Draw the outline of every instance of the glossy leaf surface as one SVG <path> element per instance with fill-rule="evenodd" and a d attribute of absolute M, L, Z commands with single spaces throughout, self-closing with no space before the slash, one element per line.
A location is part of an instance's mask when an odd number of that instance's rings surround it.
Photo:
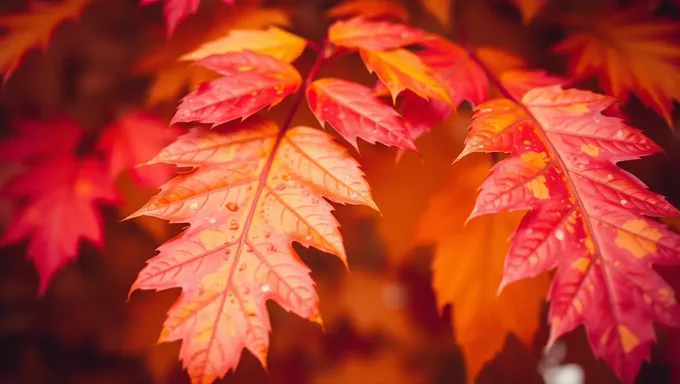
<path fill-rule="evenodd" d="M 273 121 L 253 118 L 239 124 L 234 123 L 212 130 L 196 128 L 164 149 L 151 163 L 164 162 L 195 169 L 180 175 L 162 187 L 162 191 L 132 216 L 147 215 L 191 224 L 185 232 L 161 246 L 159 255 L 150 260 L 133 285 L 133 289 L 163 289 L 182 287 L 183 294 L 170 310 L 159 341 L 183 340 L 180 356 L 194 383 L 210 383 L 237 366 L 243 349 L 247 349 L 266 365 L 270 326 L 265 302 L 271 298 L 285 309 L 316 322 L 321 322 L 317 297 L 309 270 L 296 255 L 291 243 L 295 241 L 307 247 L 312 246 L 336 256 L 346 263 L 346 257 L 337 223 L 331 212 L 333 208 L 323 197 L 339 203 L 361 204 L 376 208 L 357 162 L 325 132 L 307 127 L 293 127 L 282 136 Z"/>
<path fill-rule="evenodd" d="M 397 48 L 427 40 L 430 38 L 428 34 L 420 30 L 404 24 L 387 21 L 372 20 L 361 17 L 355 17 L 348 20 L 341 20 L 334 23 L 328 30 L 328 38 L 332 43 L 342 47 L 358 49 L 359 48 L 373 50 L 385 50 Z"/>
<path fill-rule="evenodd" d="M 653 320 L 672 326 L 680 326 L 680 313 L 671 287 L 650 268 L 653 263 L 676 264 L 680 262 L 680 236 L 645 216 L 677 216 L 679 212 L 662 197 L 650 191 L 636 178 L 615 165 L 619 161 L 630 160 L 660 152 L 660 148 L 637 130 L 626 125 L 619 119 L 601 114 L 616 101 L 610 97 L 576 89 L 562 90 L 560 85 L 530 90 L 519 103 L 506 99 L 493 100 L 476 107 L 464 149 L 459 158 L 474 152 L 511 152 L 510 156 L 496 164 L 490 177 L 484 181 L 470 218 L 503 211 L 530 210 L 513 234 L 501 288 L 512 282 L 537 275 L 544 271 L 557 268 L 550 292 L 550 345 L 563 334 L 583 324 L 594 353 L 608 363 L 624 383 L 632 383 L 643 361 L 649 357 L 650 346 L 655 340 Z"/>

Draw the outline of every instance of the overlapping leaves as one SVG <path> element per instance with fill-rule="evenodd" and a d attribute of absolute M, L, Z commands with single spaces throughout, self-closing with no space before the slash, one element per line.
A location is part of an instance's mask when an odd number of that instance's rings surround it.
<path fill-rule="evenodd" d="M 583 324 L 594 353 L 605 360 L 625 383 L 632 383 L 655 338 L 652 321 L 680 327 L 680 312 L 670 286 L 650 268 L 653 263 L 680 264 L 680 237 L 646 216 L 678 216 L 678 211 L 660 196 L 650 191 L 636 178 L 615 165 L 618 161 L 630 160 L 660 152 L 660 148 L 637 130 L 626 125 L 618 118 L 605 116 L 603 112 L 614 103 L 614 98 L 576 89 L 562 90 L 560 86 L 532 89 L 519 100 L 495 99 L 478 106 L 475 111 L 465 147 L 459 158 L 474 152 L 511 152 L 510 156 L 494 166 L 492 174 L 483 184 L 470 218 L 503 211 L 530 210 L 514 233 L 508 254 L 501 288 L 517 280 L 535 276 L 544 271 L 557 268 L 550 292 L 551 307 L 549 316 L 551 324 L 549 345 L 562 335 Z"/>
<path fill-rule="evenodd" d="M 361 204 L 376 208 L 357 162 L 325 132 L 306 127 L 294 127 L 282 135 L 274 122 L 252 117 L 244 123 L 224 126 L 211 131 L 196 128 L 166 148 L 151 163 L 163 162 L 194 168 L 163 186 L 162 191 L 134 215 L 150 215 L 176 222 L 188 222 L 190 228 L 158 249 L 161 253 L 151 260 L 133 285 L 133 289 L 164 289 L 182 286 L 183 295 L 170 311 L 160 341 L 184 340 L 180 355 L 194 383 L 210 382 L 236 367 L 244 346 L 265 365 L 270 326 L 264 301 L 273 299 L 287 310 L 315 321 L 320 321 L 317 305 L 318 299 L 307 267 L 300 261 L 292 247 L 293 241 L 331 253 L 347 262 L 337 223 L 331 213 L 332 207 L 323 197 L 342 203 Z"/>

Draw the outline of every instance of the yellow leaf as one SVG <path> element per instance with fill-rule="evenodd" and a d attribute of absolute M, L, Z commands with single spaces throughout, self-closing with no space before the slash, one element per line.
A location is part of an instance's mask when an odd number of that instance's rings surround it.
<path fill-rule="evenodd" d="M 502 350 L 508 333 L 513 333 L 529 347 L 540 320 L 540 310 L 547 291 L 549 280 L 545 274 L 532 279 L 521 281 L 506 287 L 499 297 L 497 291 L 503 275 L 504 261 L 509 245 L 508 240 L 524 213 L 518 212 L 487 215 L 476 218 L 464 226 L 465 221 L 474 204 L 477 187 L 488 174 L 491 163 L 488 154 L 469 158 L 468 163 L 455 165 L 460 169 L 457 177 L 450 179 L 448 187 L 432 198 L 420 221 L 416 237 L 417 244 L 437 243 L 433 264 L 433 284 L 438 304 L 442 308 L 449 304 L 453 305 L 453 326 L 458 344 L 462 347 L 467 369 L 467 382 L 472 383 L 484 364 Z"/>
<path fill-rule="evenodd" d="M 223 36 L 233 29 L 257 29 L 272 25 L 290 26 L 290 18 L 288 12 L 282 9 L 274 8 L 260 8 L 252 4 L 245 4 L 229 7 L 217 7 L 213 9 L 206 7 L 201 7 L 196 16 L 183 21 L 183 28 L 179 28 L 170 41 L 149 52 L 137 65 L 136 74 L 151 74 L 153 78 L 147 94 L 147 103 L 152 104 L 173 100 L 188 88 L 192 89 L 202 82 L 214 79 L 220 76 L 203 67 L 187 62 L 178 62 L 178 58 L 199 48 L 204 42 L 215 40 Z"/>
<path fill-rule="evenodd" d="M 366 66 L 371 73 L 375 72 L 381 81 L 390 90 L 394 103 L 399 94 L 404 90 L 408 89 L 425 99 L 437 99 L 452 105 L 452 101 L 445 88 L 436 77 L 434 71 L 423 63 L 417 55 L 403 48 L 383 51 L 361 49 L 360 54 Z"/>
<path fill-rule="evenodd" d="M 3 72 L 5 81 L 11 76 L 25 54 L 32 48 L 37 47 L 46 49 L 54 31 L 62 22 L 77 18 L 83 9 L 91 0 L 64 0 L 60 2 L 31 2 L 31 8 L 28 13 L 13 15 L 7 15 L 0 17 L 0 29 L 8 30 L 0 39 L 0 72 Z"/>
<path fill-rule="evenodd" d="M 192 61 L 199 60 L 211 55 L 245 50 L 249 50 L 273 56 L 290 63 L 299 57 L 307 44 L 305 39 L 284 30 L 274 27 L 270 27 L 265 30 L 233 30 L 226 36 L 206 43 L 197 49 L 180 57 L 180 60 Z"/>

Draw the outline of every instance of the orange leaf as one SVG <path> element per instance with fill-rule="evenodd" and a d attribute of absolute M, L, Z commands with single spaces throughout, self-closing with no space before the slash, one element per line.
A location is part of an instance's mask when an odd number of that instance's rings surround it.
<path fill-rule="evenodd" d="M 662 197 L 648 190 L 638 179 L 616 166 L 616 162 L 634 159 L 662 151 L 659 147 L 637 130 L 626 125 L 618 118 L 601 114 L 615 102 L 614 98 L 576 89 L 564 90 L 559 86 L 532 89 L 520 100 L 496 99 L 476 107 L 464 150 L 458 158 L 474 152 L 511 152 L 510 156 L 496 164 L 490 177 L 483 182 L 471 218 L 501 211 L 528 210 L 512 237 L 501 288 L 514 281 L 535 276 L 545 271 L 557 268 L 550 292 L 551 307 L 550 312 L 551 331 L 548 346 L 552 345 L 559 337 L 583 324 L 595 354 L 607 362 L 623 382 L 632 384 L 643 361 L 648 359 L 651 345 L 655 340 L 653 320 L 672 326 L 680 326 L 680 311 L 671 288 L 651 267 L 653 263 L 680 264 L 680 237 L 661 224 L 646 217 L 678 216 L 679 212 Z"/>
<path fill-rule="evenodd" d="M 302 53 L 307 43 L 303 38 L 276 27 L 270 27 L 265 30 L 231 30 L 227 36 L 206 43 L 197 49 L 180 57 L 180 60 L 189 60 L 193 61 L 202 59 L 215 54 L 248 50 L 272 56 L 286 62 L 291 63 L 297 59 Z"/>
<path fill-rule="evenodd" d="M 446 28 L 450 28 L 451 24 L 451 14 L 454 4 L 454 0 L 421 0 L 421 3 L 425 10 L 431 14 Z"/>
<path fill-rule="evenodd" d="M 662 116 L 670 127 L 673 127 L 671 116 L 674 101 L 680 101 L 680 46 L 678 38 L 680 31 L 680 23 L 672 20 L 653 18 L 636 7 L 630 9 L 608 13 L 597 20 L 586 30 L 574 32 L 553 48 L 557 52 L 571 55 L 569 72 L 576 79 L 584 79 L 596 73 L 605 92 L 626 101 L 631 93 L 639 97 L 643 104 L 651 108 Z"/>
<path fill-rule="evenodd" d="M 355 17 L 348 20 L 341 20 L 334 23 L 328 30 L 328 39 L 334 44 L 348 48 L 352 48 L 356 49 L 360 48 L 372 50 L 382 50 L 398 48 L 404 46 L 427 40 L 430 38 L 428 34 L 418 29 L 403 24 L 386 21 L 380 21 L 370 20 L 363 17 Z"/>
<path fill-rule="evenodd" d="M 362 59 L 370 73 L 375 72 L 379 78 L 387 87 L 390 91 L 394 103 L 397 97 L 403 90 L 408 89 L 424 99 L 429 100 L 431 99 L 443 101 L 448 104 L 452 104 L 451 98 L 438 79 L 436 79 L 433 70 L 427 66 L 420 60 L 418 56 L 404 49 L 397 49 L 385 51 L 379 51 L 362 49 L 360 52 Z"/>
<path fill-rule="evenodd" d="M 218 78 L 218 74 L 203 67 L 189 63 L 176 61 L 182 56 L 196 50 L 206 41 L 211 41 L 223 37 L 232 29 L 243 29 L 250 28 L 257 29 L 271 25 L 290 26 L 290 18 L 287 12 L 276 8 L 261 8 L 248 4 L 241 4 L 230 7 L 220 6 L 210 10 L 207 3 L 195 17 L 185 21 L 187 28 L 180 28 L 173 37 L 171 43 L 163 44 L 148 52 L 137 65 L 134 71 L 138 74 L 147 74 L 153 77 L 147 96 L 147 102 L 153 104 L 173 100 L 188 87 L 192 89 L 202 82 Z M 207 7 L 205 14 L 200 12 Z"/>
<path fill-rule="evenodd" d="M 306 90 L 307 101 L 311 110 L 323 127 L 326 121 L 351 144 L 358 150 L 356 139 L 361 138 L 370 143 L 379 142 L 389 146 L 393 146 L 417 152 L 417 149 L 402 119 L 394 109 L 373 96 L 372 90 L 362 85 L 339 79 L 327 78 L 314 81 Z"/>
<path fill-rule="evenodd" d="M 212 55 L 201 60 L 197 63 L 225 76 L 210 82 L 204 83 L 183 98 L 171 123 L 184 122 L 192 122 L 209 123 L 215 126 L 239 118 L 244 119 L 268 106 L 274 106 L 281 102 L 284 98 L 298 89 L 302 80 L 297 70 L 291 65 L 272 56 L 246 50 L 239 52 L 231 52 L 219 55 Z"/>
<path fill-rule="evenodd" d="M 45 50 L 55 29 L 62 23 L 79 17 L 83 9 L 92 0 L 63 0 L 59 2 L 30 2 L 31 8 L 29 12 L 24 14 L 0 16 L 0 28 L 8 30 L 0 39 L 0 72 L 4 72 L 4 81 L 7 81 L 16 69 L 22 59 L 30 49 L 37 47 Z"/>
<path fill-rule="evenodd" d="M 547 4 L 548 0 L 511 0 L 514 4 L 520 11 L 522 15 L 523 22 L 526 24 L 530 22 Z"/>
<path fill-rule="evenodd" d="M 357 16 L 361 16 L 367 18 L 390 17 L 403 21 L 408 21 L 410 17 L 408 10 L 399 4 L 389 0 L 349 0 L 341 2 L 333 7 L 326 13 L 327 17 L 334 18 L 340 18 Z"/>
<path fill-rule="evenodd" d="M 547 275 L 543 274 L 535 278 L 512 284 L 497 297 L 497 289 L 503 277 L 504 260 L 508 249 L 508 239 L 520 221 L 522 213 L 503 213 L 477 218 L 464 225 L 467 214 L 474 204 L 477 185 L 483 181 L 491 164 L 489 156 L 471 158 L 464 164 L 457 165 L 461 170 L 456 177 L 450 179 L 448 185 L 431 199 L 420 221 L 416 239 L 417 244 L 437 243 L 433 264 L 433 285 L 439 307 L 442 308 L 449 304 L 453 305 L 452 324 L 456 334 L 456 341 L 462 347 L 466 362 L 467 382 L 472 383 L 483 366 L 502 350 L 508 333 L 514 333 L 529 349 L 540 318 L 540 312 L 549 283 Z"/>
<path fill-rule="evenodd" d="M 346 257 L 337 222 L 331 213 L 333 208 L 323 197 L 342 203 L 361 204 L 376 208 L 357 162 L 325 132 L 307 127 L 294 127 L 282 135 L 273 121 L 251 118 L 240 124 L 230 124 L 214 130 L 194 129 L 163 150 L 152 163 L 162 162 L 195 169 L 180 175 L 162 187 L 161 191 L 133 216 L 145 215 L 191 224 L 185 232 L 161 246 L 159 255 L 150 260 L 131 289 L 163 289 L 182 287 L 182 296 L 170 310 L 159 341 L 183 340 L 180 356 L 188 370 L 193 383 L 210 383 L 238 365 L 242 350 L 246 348 L 266 365 L 270 326 L 265 301 L 273 299 L 286 310 L 320 323 L 317 296 L 308 270 L 291 247 L 293 241 L 333 254 L 346 263 Z"/>

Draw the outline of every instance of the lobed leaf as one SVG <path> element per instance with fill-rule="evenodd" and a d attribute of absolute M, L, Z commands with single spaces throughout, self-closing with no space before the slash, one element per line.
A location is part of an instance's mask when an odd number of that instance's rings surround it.
<path fill-rule="evenodd" d="M 8 80 L 14 72 L 25 55 L 33 48 L 37 47 L 46 50 L 54 30 L 62 23 L 79 17 L 83 9 L 92 0 L 64 0 L 58 3 L 35 1 L 30 3 L 30 9 L 28 13 L 16 15 L 5 15 L 0 17 L 0 29 L 5 29 L 5 34 L 0 37 L 0 45 L 2 49 L 0 53 L 0 72 L 4 72 L 4 81 Z"/>
<path fill-rule="evenodd" d="M 297 59 L 303 52 L 307 44 L 306 40 L 298 36 L 277 27 L 270 27 L 265 30 L 231 30 L 228 35 L 206 43 L 201 46 L 197 49 L 182 56 L 178 60 L 200 60 L 212 55 L 230 52 L 240 52 L 244 50 L 248 50 L 272 56 L 286 62 L 291 63 Z"/>
<path fill-rule="evenodd" d="M 302 80 L 297 70 L 289 64 L 272 56 L 246 50 L 241 52 L 231 52 L 220 55 L 213 55 L 199 61 L 199 64 L 224 76 L 218 79 L 203 84 L 183 98 L 171 123 L 184 122 L 197 122 L 218 125 L 239 118 L 244 119 L 268 106 L 273 106 L 281 102 L 284 98 L 298 89 Z"/>
<path fill-rule="evenodd" d="M 93 158 L 77 159 L 69 154 L 62 154 L 49 160 L 30 166 L 25 173 L 21 174 L 4 186 L 3 194 L 28 199 L 14 214 L 0 239 L 0 247 L 19 242 L 29 237 L 27 256 L 35 264 L 39 279 L 39 295 L 44 294 L 54 275 L 69 262 L 77 258 L 80 239 L 84 238 L 96 245 L 102 245 L 102 229 L 101 218 L 96 206 L 97 202 L 116 202 L 116 193 L 103 166 Z"/>
<path fill-rule="evenodd" d="M 550 291 L 551 308 L 549 315 L 551 326 L 549 346 L 562 335 L 583 324 L 594 353 L 605 360 L 624 383 L 632 383 L 655 338 L 652 321 L 680 327 L 680 313 L 671 288 L 651 267 L 653 263 L 676 264 L 680 261 L 680 236 L 645 216 L 677 216 L 679 212 L 662 197 L 648 190 L 640 180 L 616 166 L 616 162 L 634 159 L 662 151 L 659 147 L 637 130 L 625 125 L 621 119 L 601 114 L 616 101 L 609 97 L 577 89 L 563 90 L 560 85 L 529 90 L 518 103 L 507 99 L 492 100 L 476 107 L 464 149 L 458 159 L 474 152 L 511 152 L 510 156 L 496 164 L 490 177 L 484 181 L 470 218 L 503 211 L 528 210 L 512 237 L 500 289 L 515 281 L 535 276 L 547 270 L 557 268 Z"/>
<path fill-rule="evenodd" d="M 677 40 L 680 29 L 680 22 L 650 17 L 637 7 L 606 14 L 593 23 L 589 30 L 579 30 L 572 33 L 553 48 L 556 52 L 570 55 L 569 71 L 571 76 L 577 80 L 597 75 L 600 85 L 605 92 L 625 101 L 632 93 L 639 97 L 643 104 L 652 109 L 663 117 L 669 126 L 673 126 L 671 116 L 674 101 L 680 100 L 680 45 Z"/>
<path fill-rule="evenodd" d="M 476 186 L 483 180 L 491 163 L 490 157 L 469 157 L 463 166 L 465 177 L 452 177 L 444 188 L 431 198 L 419 221 L 415 244 L 437 244 L 432 263 L 433 287 L 440 310 L 452 304 L 452 325 L 456 335 L 456 341 L 461 347 L 465 358 L 467 383 L 473 383 L 481 369 L 503 349 L 508 333 L 512 333 L 529 348 L 539 325 L 541 310 L 549 284 L 547 273 L 512 285 L 497 296 L 497 288 L 502 279 L 504 260 L 508 250 L 508 239 L 522 217 L 521 212 L 503 213 L 476 218 L 465 226 L 465 217 L 474 204 Z"/>
<path fill-rule="evenodd" d="M 394 103 L 399 94 L 407 88 L 425 100 L 435 99 L 449 104 L 453 103 L 446 90 L 441 84 L 442 80 L 436 78 L 433 70 L 424 64 L 417 55 L 404 49 L 398 49 L 383 51 L 378 51 L 362 49 L 360 55 L 370 73 L 376 73 L 381 82 L 389 89 Z"/>
<path fill-rule="evenodd" d="M 395 110 L 375 97 L 371 89 L 362 85 L 339 79 L 327 78 L 315 81 L 307 87 L 306 94 L 309 107 L 322 126 L 327 122 L 354 147 L 358 150 L 356 139 L 361 138 L 370 143 L 380 142 L 386 145 L 406 149 L 417 152 L 415 145 L 404 122 Z"/>
<path fill-rule="evenodd" d="M 252 117 L 239 125 L 234 123 L 211 130 L 196 128 L 164 149 L 151 163 L 163 162 L 193 168 L 163 186 L 161 192 L 131 217 L 145 215 L 190 224 L 185 232 L 161 246 L 159 255 L 150 260 L 133 285 L 132 289 L 165 289 L 181 286 L 183 294 L 170 310 L 159 341 L 183 340 L 180 356 L 194 384 L 212 382 L 238 365 L 242 349 L 246 348 L 266 365 L 270 326 L 265 302 L 271 298 L 287 310 L 319 323 L 318 299 L 308 270 L 291 247 L 293 241 L 331 253 L 346 263 L 346 257 L 337 222 L 331 213 L 333 208 L 323 197 L 339 203 L 362 204 L 377 209 L 357 162 L 325 132 L 307 127 L 295 127 L 282 134 L 272 121 Z"/>

